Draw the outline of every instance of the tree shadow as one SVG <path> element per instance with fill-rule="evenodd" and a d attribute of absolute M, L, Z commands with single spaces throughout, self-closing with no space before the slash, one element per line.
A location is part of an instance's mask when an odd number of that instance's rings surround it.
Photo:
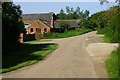
<path fill-rule="evenodd" d="M 29 44 L 25 43 L 20 45 L 22 46 L 19 48 L 20 49 L 16 51 L 7 55 L 2 58 L 2 68 L 4 69 L 5 68 L 9 68 L 13 66 L 18 65 L 20 63 L 33 60 L 39 60 L 43 59 L 43 56 L 41 54 L 37 53 L 38 54 L 33 54 L 34 52 L 46 50 L 50 50 L 48 47 L 51 45 L 55 44 L 53 43 L 39 44 Z"/>

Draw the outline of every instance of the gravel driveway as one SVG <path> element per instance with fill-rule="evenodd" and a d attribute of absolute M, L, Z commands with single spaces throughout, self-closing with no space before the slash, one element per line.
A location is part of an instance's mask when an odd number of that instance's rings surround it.
<path fill-rule="evenodd" d="M 101 40 L 101 36 L 96 34 L 96 32 L 90 32 L 79 36 L 67 38 L 59 39 L 53 39 L 52 42 L 59 44 L 59 47 L 45 59 L 44 60 L 37 63 L 33 65 L 19 69 L 19 70 L 14 71 L 4 74 L 3 73 L 3 77 L 10 78 L 105 78 L 107 77 L 106 70 L 103 63 L 98 66 L 95 65 L 98 64 L 93 58 L 94 57 L 90 55 L 89 50 L 87 50 L 89 44 L 94 43 L 99 43 Z"/>

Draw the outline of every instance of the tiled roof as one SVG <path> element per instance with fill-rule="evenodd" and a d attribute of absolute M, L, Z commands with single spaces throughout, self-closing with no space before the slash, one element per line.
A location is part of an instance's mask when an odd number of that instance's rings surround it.
<path fill-rule="evenodd" d="M 51 21 L 41 20 L 39 20 L 48 26 L 49 27 L 51 27 Z"/>
<path fill-rule="evenodd" d="M 51 20 L 52 18 L 52 14 L 50 13 L 44 13 L 42 14 L 23 14 L 22 17 L 23 20 L 34 20 L 38 19 L 43 20 Z"/>
<path fill-rule="evenodd" d="M 41 21 L 50 27 L 50 23 L 52 18 L 52 14 L 50 13 L 46 13 L 42 14 L 23 14 L 22 17 L 23 20 L 37 20 L 37 19 Z"/>
<path fill-rule="evenodd" d="M 55 22 L 54 27 L 57 28 L 61 28 L 59 24 L 59 23 L 63 21 L 64 22 L 68 23 L 70 26 L 72 28 L 77 27 L 75 28 L 80 27 L 77 22 L 76 20 L 58 20 L 56 21 Z"/>
<path fill-rule="evenodd" d="M 23 20 L 38 20 L 42 21 L 42 22 L 50 27 L 52 26 L 50 25 L 51 23 L 52 18 L 53 14 L 51 13 L 45 13 L 43 14 L 23 14 L 22 17 Z M 57 28 L 61 28 L 59 25 L 59 24 L 61 21 L 66 22 L 71 26 L 69 27 L 80 27 L 77 22 L 79 20 L 56 20 L 54 24 L 54 27 Z M 53 17 L 56 19 L 56 16 Z"/>

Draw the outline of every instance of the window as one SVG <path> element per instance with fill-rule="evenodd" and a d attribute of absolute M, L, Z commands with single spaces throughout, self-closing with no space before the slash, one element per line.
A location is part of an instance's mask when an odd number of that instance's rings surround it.
<path fill-rule="evenodd" d="M 25 24 L 25 28 L 28 28 L 30 25 L 31 24 Z"/>
<path fill-rule="evenodd" d="M 44 28 L 44 32 L 47 32 L 47 28 Z"/>
<path fill-rule="evenodd" d="M 41 31 L 41 29 L 40 28 L 36 28 L 36 32 L 40 33 Z"/>
<path fill-rule="evenodd" d="M 31 27 L 30 32 L 33 32 L 33 28 L 32 29 Z"/>

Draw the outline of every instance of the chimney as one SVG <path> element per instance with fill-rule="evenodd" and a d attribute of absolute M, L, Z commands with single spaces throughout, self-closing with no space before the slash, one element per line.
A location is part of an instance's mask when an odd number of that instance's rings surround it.
<path fill-rule="evenodd" d="M 54 28 L 54 13 L 52 13 L 52 14 L 51 18 L 52 16 L 51 23 L 51 28 Z"/>

